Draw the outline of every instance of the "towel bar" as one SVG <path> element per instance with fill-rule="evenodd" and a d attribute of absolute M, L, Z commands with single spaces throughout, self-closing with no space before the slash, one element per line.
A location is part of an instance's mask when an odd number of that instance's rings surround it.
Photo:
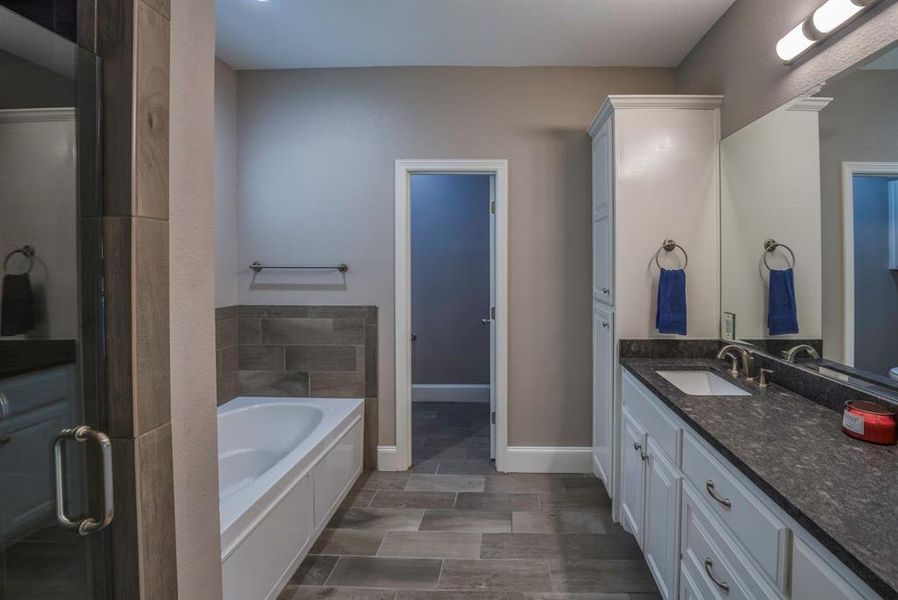
<path fill-rule="evenodd" d="M 317 266 L 285 265 L 265 265 L 259 260 L 252 262 L 249 266 L 250 269 L 257 273 L 261 272 L 265 269 L 308 269 L 323 270 L 331 269 L 339 271 L 341 273 L 346 273 L 349 268 L 347 264 L 341 261 L 337 265 Z"/>

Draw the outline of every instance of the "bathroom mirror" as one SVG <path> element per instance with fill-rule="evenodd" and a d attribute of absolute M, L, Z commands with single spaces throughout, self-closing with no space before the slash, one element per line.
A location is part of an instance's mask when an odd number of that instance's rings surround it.
<path fill-rule="evenodd" d="M 721 144 L 721 338 L 752 343 L 762 353 L 815 369 L 820 373 L 855 385 L 891 388 L 890 394 L 898 394 L 898 47 L 894 47 L 835 77 L 810 93 L 789 102 L 724 139 Z M 806 344 L 789 356 L 789 350 Z"/>

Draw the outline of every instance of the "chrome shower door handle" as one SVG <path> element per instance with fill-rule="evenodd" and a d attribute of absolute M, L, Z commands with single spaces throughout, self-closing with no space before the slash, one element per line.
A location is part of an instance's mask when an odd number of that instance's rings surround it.
<path fill-rule="evenodd" d="M 101 530 L 110 524 L 114 515 L 112 457 L 111 441 L 108 436 L 85 425 L 62 429 L 55 437 L 53 445 L 53 450 L 55 477 L 57 521 L 64 528 L 77 530 L 81 536 Z M 65 479 L 63 453 L 64 442 L 70 439 L 79 442 L 94 441 L 100 446 L 102 465 L 103 514 L 98 518 L 89 516 L 76 520 L 71 518 L 66 514 L 65 505 Z"/>
<path fill-rule="evenodd" d="M 7 444 L 10 440 L 10 435 L 6 431 L 10 418 L 10 409 L 7 397 L 0 391 L 0 445 Z"/>

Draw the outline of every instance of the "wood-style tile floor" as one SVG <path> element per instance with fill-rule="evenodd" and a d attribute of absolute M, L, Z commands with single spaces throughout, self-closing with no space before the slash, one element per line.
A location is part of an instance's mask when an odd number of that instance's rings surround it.
<path fill-rule="evenodd" d="M 609 499 L 601 483 L 589 475 L 498 474 L 489 459 L 488 406 L 477 404 L 416 403 L 413 407 L 413 469 L 405 473 L 364 472 L 278 600 L 332 599 L 341 600 L 650 600 L 658 599 L 657 589 L 634 538 L 611 521 Z"/>

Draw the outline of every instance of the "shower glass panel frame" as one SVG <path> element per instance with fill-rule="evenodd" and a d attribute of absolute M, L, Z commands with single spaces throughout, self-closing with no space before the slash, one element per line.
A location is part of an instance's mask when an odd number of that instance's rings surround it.
<path fill-rule="evenodd" d="M 94 600 L 108 598 L 108 519 L 114 514 L 111 499 L 111 445 L 102 433 L 106 423 L 101 381 L 104 349 L 100 127 L 100 60 L 96 55 L 0 6 L 0 260 L 4 260 L 0 293 L 0 562 L 0 597 L 4 600 L 33 600 L 47 598 Z"/>

